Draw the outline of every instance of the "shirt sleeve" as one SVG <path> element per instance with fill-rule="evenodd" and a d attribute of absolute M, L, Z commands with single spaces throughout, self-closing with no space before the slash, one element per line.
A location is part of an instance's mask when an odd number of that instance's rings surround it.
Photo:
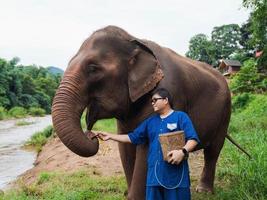
<path fill-rule="evenodd" d="M 143 143 L 147 142 L 147 121 L 149 120 L 146 120 L 140 124 L 135 130 L 134 128 L 134 131 L 129 133 L 128 135 L 131 141 L 131 143 L 136 144 L 134 145 L 145 144 Z"/>
<path fill-rule="evenodd" d="M 190 140 L 194 140 L 198 142 L 199 144 L 200 142 L 199 138 L 196 132 L 192 122 L 188 115 L 186 113 L 182 112 L 182 117 L 180 119 L 180 125 L 181 129 L 185 132 L 185 139 L 186 141 Z"/>

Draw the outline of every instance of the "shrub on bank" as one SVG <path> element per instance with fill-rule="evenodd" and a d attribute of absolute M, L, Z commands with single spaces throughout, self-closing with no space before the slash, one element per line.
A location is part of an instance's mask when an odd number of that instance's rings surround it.
<path fill-rule="evenodd" d="M 0 107 L 0 120 L 2 120 L 6 118 L 7 114 L 7 112 L 5 108 L 4 107 Z"/>
<path fill-rule="evenodd" d="M 45 116 L 46 112 L 44 109 L 35 107 L 31 107 L 28 112 L 30 115 L 35 116 Z"/>
<path fill-rule="evenodd" d="M 254 59 L 250 59 L 245 62 L 244 61 L 244 65 L 239 72 L 232 76 L 230 84 L 231 91 L 235 94 L 245 93 L 246 92 L 259 93 L 263 93 L 267 91 L 267 79 L 266 75 L 258 73 L 258 71 L 256 66 L 256 62 Z"/>
<path fill-rule="evenodd" d="M 8 112 L 8 115 L 11 117 L 17 118 L 21 118 L 26 117 L 27 113 L 26 109 L 22 107 L 15 107 L 11 108 Z"/>
<path fill-rule="evenodd" d="M 53 135 L 54 131 L 53 127 L 51 125 L 47 127 L 42 131 L 38 132 L 37 132 L 33 135 L 32 136 L 30 140 L 26 142 L 26 146 L 30 146 L 35 148 L 37 152 L 40 152 L 42 148 L 43 144 L 44 146 L 48 140 L 49 137 Z"/>
<path fill-rule="evenodd" d="M 232 110 L 235 111 L 238 109 L 244 109 L 249 103 L 253 99 L 253 95 L 249 93 L 241 93 L 243 94 L 236 95 L 232 97 Z"/>

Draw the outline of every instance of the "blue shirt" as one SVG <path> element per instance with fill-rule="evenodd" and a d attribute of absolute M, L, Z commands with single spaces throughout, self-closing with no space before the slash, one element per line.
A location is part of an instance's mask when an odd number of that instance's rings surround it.
<path fill-rule="evenodd" d="M 189 169 L 187 160 L 184 160 L 178 165 L 169 164 L 169 163 L 163 160 L 163 156 L 159 140 L 159 134 L 176 131 L 183 130 L 185 134 L 185 141 L 192 140 L 192 139 L 200 142 L 196 132 L 190 119 L 186 113 L 179 111 L 175 111 L 165 118 L 161 118 L 159 114 L 155 114 L 148 118 L 144 121 L 132 132 L 128 134 L 129 137 L 132 143 L 136 145 L 143 144 L 147 142 L 149 143 L 148 157 L 147 162 L 148 168 L 147 175 L 147 179 L 146 186 L 158 186 L 160 185 L 168 189 L 179 187 L 190 187 Z"/>

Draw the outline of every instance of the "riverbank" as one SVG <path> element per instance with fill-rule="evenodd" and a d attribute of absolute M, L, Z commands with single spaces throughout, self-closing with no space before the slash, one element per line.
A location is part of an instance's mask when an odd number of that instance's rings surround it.
<path fill-rule="evenodd" d="M 17 176 L 21 174 L 32 167 L 36 157 L 36 153 L 32 151 L 28 151 L 22 148 L 25 142 L 36 132 L 42 130 L 49 125 L 52 124 L 51 116 L 49 115 L 43 117 L 29 117 L 21 119 L 3 120 L 0 121 L 0 189 L 2 189 L 11 181 L 15 180 Z M 22 126 L 21 122 L 28 125 Z"/>
<path fill-rule="evenodd" d="M 101 185 L 107 182 L 113 183 L 114 190 L 116 190 L 116 194 L 107 193 L 106 196 L 110 195 L 114 195 L 114 199 L 123 199 L 124 193 L 126 189 L 126 184 L 123 170 L 120 159 L 118 147 L 117 143 L 113 141 L 104 142 L 100 140 L 100 147 L 98 152 L 94 157 L 84 158 L 73 153 L 62 143 L 58 137 L 50 139 L 43 147 L 36 160 L 32 169 L 21 175 L 14 186 L 17 188 L 23 188 L 24 192 L 28 193 L 30 188 L 32 193 L 43 193 L 43 188 L 50 184 L 54 185 L 57 182 L 63 177 L 66 182 L 65 184 L 74 184 L 77 191 L 77 184 L 85 180 L 90 179 L 91 186 L 86 185 L 94 190 L 97 184 Z M 192 191 L 195 188 L 199 179 L 203 164 L 203 156 L 201 151 L 198 151 L 191 154 L 189 159 L 192 183 Z M 99 195 L 99 190 L 95 191 L 96 195 Z M 81 176 L 78 181 L 76 176 Z M 41 187 L 40 183 L 46 185 Z M 101 182 L 99 183 L 91 183 L 92 182 Z M 69 183 L 73 181 L 75 183 Z M 118 188 L 119 184 L 121 188 Z M 82 187 L 87 187 L 83 185 Z"/>

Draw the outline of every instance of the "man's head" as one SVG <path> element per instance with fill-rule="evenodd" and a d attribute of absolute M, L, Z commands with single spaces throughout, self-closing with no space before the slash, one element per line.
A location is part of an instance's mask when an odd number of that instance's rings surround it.
<path fill-rule="evenodd" d="M 153 108 L 155 112 L 161 113 L 172 108 L 173 104 L 172 103 L 172 99 L 170 93 L 164 88 L 159 88 L 152 92 L 152 96 L 151 101 Z"/>

